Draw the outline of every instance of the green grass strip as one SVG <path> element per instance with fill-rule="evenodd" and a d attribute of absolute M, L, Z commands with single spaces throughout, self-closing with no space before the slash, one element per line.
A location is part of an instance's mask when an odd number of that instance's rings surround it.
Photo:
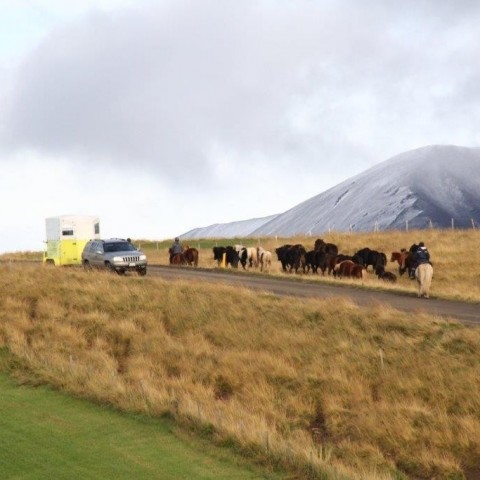
<path fill-rule="evenodd" d="M 106 407 L 97 406 L 86 401 L 70 397 L 45 387 L 36 388 L 17 385 L 4 375 L 0 374 L 0 479 L 57 479 L 93 479 L 97 480 L 144 479 L 250 479 L 271 478 L 228 459 L 200 450 L 176 437 L 171 431 L 171 427 L 167 421 L 136 415 L 125 414 Z"/>

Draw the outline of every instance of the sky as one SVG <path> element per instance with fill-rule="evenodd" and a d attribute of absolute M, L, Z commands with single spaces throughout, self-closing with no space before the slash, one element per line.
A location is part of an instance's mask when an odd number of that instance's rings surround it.
<path fill-rule="evenodd" d="M 45 218 L 60 215 L 98 215 L 102 236 L 157 240 L 171 238 L 194 228 L 280 213 L 397 154 L 426 145 L 445 144 L 480 147 L 480 2 L 473 0 L 255 0 L 0 0 L 0 253 L 44 249 Z"/>

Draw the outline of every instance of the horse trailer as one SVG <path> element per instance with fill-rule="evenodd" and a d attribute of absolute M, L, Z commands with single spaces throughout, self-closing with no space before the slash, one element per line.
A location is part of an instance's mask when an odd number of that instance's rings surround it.
<path fill-rule="evenodd" d="M 94 216 L 85 216 L 66 215 L 54 217 L 46 218 L 46 247 L 43 259 L 44 264 L 49 265 L 80 265 L 82 252 L 84 247 L 89 240 L 96 239 L 100 239 L 100 235 L 99 218 Z"/>

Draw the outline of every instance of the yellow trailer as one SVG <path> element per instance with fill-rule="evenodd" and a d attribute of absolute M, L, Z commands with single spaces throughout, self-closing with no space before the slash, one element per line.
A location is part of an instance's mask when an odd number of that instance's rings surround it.
<path fill-rule="evenodd" d="M 43 259 L 44 264 L 51 265 L 80 265 L 82 252 L 85 245 L 90 239 L 100 239 L 100 233 L 99 218 L 94 216 L 86 216 L 64 215 L 55 217 L 46 218 L 46 247 Z"/>

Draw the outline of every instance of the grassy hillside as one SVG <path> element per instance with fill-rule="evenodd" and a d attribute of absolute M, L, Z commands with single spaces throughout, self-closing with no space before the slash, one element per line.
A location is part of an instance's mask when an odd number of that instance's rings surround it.
<path fill-rule="evenodd" d="M 172 416 L 178 424 L 265 465 L 280 466 L 300 478 L 349 479 L 447 479 L 477 478 L 480 467 L 480 331 L 433 317 L 400 313 L 385 306 L 363 310 L 341 299 L 293 301 L 231 287 L 211 286 L 199 283 L 169 283 L 153 277 L 121 277 L 100 272 L 89 274 L 79 269 L 51 269 L 19 264 L 4 264 L 0 266 L 0 343 L 10 354 L 12 373 L 25 381 L 50 384 L 66 391 L 125 410 Z M 436 257 L 438 250 L 424 237 Z"/>

